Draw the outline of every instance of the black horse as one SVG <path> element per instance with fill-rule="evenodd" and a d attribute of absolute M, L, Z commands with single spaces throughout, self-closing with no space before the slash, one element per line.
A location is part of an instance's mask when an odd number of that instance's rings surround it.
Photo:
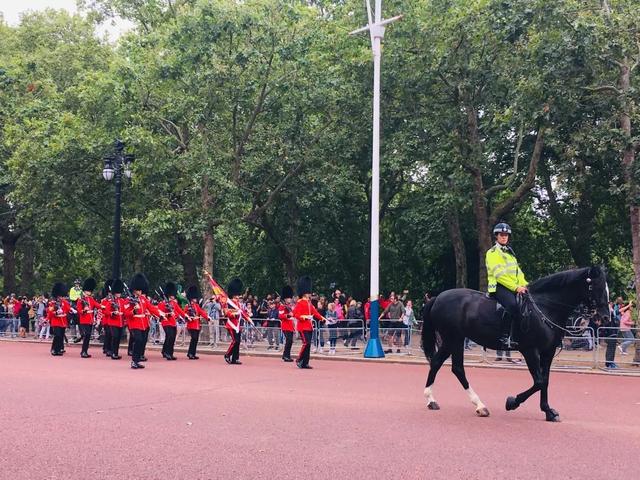
<path fill-rule="evenodd" d="M 561 272 L 541 279 L 529 285 L 529 296 L 525 301 L 531 313 L 523 318 L 520 325 L 518 349 L 524 357 L 534 382 L 532 387 L 514 397 L 507 397 L 506 410 L 514 410 L 536 392 L 540 391 L 540 406 L 548 421 L 559 421 L 559 413 L 548 405 L 548 383 L 552 360 L 566 330 L 569 316 L 579 304 L 585 304 L 593 315 L 603 320 L 609 317 L 608 297 L 609 293 L 604 272 L 598 266 Z M 430 368 L 424 392 L 429 410 L 439 410 L 439 405 L 434 399 L 432 386 L 439 370 L 448 357 L 452 356 L 452 370 L 468 394 L 478 416 L 489 416 L 489 411 L 468 383 L 463 366 L 464 341 L 466 337 L 489 349 L 501 349 L 498 340 L 500 336 L 501 311 L 497 311 L 495 300 L 480 292 L 468 289 L 452 289 L 444 292 L 429 302 L 423 311 L 422 347 L 430 364 Z M 436 346 L 436 332 L 442 341 Z"/>

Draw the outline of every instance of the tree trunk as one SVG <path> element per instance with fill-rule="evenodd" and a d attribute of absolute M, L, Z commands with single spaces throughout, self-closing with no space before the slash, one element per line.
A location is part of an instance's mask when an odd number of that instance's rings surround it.
<path fill-rule="evenodd" d="M 177 237 L 180 257 L 183 268 L 183 272 L 185 283 L 184 287 L 185 291 L 189 286 L 198 285 L 198 280 L 197 276 L 196 263 L 194 256 L 189 250 L 188 243 L 183 235 L 179 234 Z"/>
<path fill-rule="evenodd" d="M 16 244 L 19 238 L 20 237 L 6 232 L 2 239 L 3 255 L 3 264 L 4 294 L 7 295 L 11 293 L 16 293 L 16 260 L 15 256 Z"/>
<path fill-rule="evenodd" d="M 639 190 L 633 174 L 636 151 L 636 147 L 632 140 L 632 136 L 631 113 L 632 105 L 628 98 L 631 82 L 631 71 L 628 60 L 626 57 L 620 65 L 619 86 L 623 93 L 622 98 L 622 110 L 620 116 L 621 129 L 625 134 L 627 141 L 623 151 L 622 162 L 625 183 L 627 188 L 628 195 L 630 220 L 632 240 L 632 257 L 636 294 L 636 298 L 640 298 L 640 199 Z"/>
<path fill-rule="evenodd" d="M 456 288 L 467 288 L 467 267 L 466 250 L 460 228 L 458 214 L 452 209 L 447 212 L 448 233 L 453 246 L 456 266 Z"/>
<path fill-rule="evenodd" d="M 214 234 L 213 227 L 210 226 L 204 233 L 203 262 L 203 269 L 210 273 L 215 278 L 213 269 L 214 265 Z M 205 299 L 208 299 L 212 295 L 212 290 L 207 278 L 203 274 L 201 282 L 201 291 Z"/>
<path fill-rule="evenodd" d="M 22 253 L 21 280 L 20 293 L 31 295 L 34 293 L 34 274 L 35 252 L 35 246 L 31 238 L 25 237 L 19 246 Z"/>
<path fill-rule="evenodd" d="M 477 233 L 477 248 L 479 272 L 479 283 L 478 287 L 481 292 L 487 290 L 487 274 L 485 262 L 486 251 L 491 247 L 491 238 L 489 226 L 489 221 L 487 209 L 487 203 L 480 164 L 482 153 L 482 148 L 480 142 L 478 127 L 478 115 L 476 109 L 470 105 L 466 105 L 465 110 L 467 117 L 467 140 L 470 147 L 470 154 L 471 158 L 468 159 L 468 169 L 471 173 L 473 182 L 472 195 L 473 210 L 474 214 Z"/>

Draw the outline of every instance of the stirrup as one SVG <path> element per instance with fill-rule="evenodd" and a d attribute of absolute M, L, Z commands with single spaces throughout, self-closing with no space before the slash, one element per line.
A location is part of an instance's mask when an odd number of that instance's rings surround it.
<path fill-rule="evenodd" d="M 505 335 L 499 339 L 500 344 L 507 350 L 509 350 L 514 349 L 518 347 L 518 342 L 517 342 L 513 340 L 512 339 L 510 335 Z"/>

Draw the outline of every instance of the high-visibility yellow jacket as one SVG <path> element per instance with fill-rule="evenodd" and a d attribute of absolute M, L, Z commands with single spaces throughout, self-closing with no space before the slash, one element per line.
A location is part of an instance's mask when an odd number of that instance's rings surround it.
<path fill-rule="evenodd" d="M 516 258 L 509 247 L 503 246 L 496 244 L 486 252 L 486 265 L 488 277 L 488 292 L 491 293 L 495 292 L 498 284 L 502 285 L 511 291 L 515 292 L 516 288 L 522 286 L 527 286 L 528 283 L 525 278 L 524 274 L 520 269 Z"/>

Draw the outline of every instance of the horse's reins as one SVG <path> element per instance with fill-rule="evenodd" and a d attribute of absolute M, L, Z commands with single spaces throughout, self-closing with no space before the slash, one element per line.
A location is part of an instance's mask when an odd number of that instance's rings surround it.
<path fill-rule="evenodd" d="M 528 299 L 538 315 L 546 324 L 552 328 L 556 328 L 561 331 L 571 336 L 576 331 L 572 331 L 556 323 L 547 317 L 538 306 L 534 299 L 532 295 L 528 295 Z M 588 302 L 590 307 L 593 307 L 594 303 L 592 296 L 593 288 L 591 278 L 587 277 L 586 281 L 588 285 Z M 563 302 L 550 302 L 558 305 L 571 306 L 573 305 L 561 303 Z"/>

